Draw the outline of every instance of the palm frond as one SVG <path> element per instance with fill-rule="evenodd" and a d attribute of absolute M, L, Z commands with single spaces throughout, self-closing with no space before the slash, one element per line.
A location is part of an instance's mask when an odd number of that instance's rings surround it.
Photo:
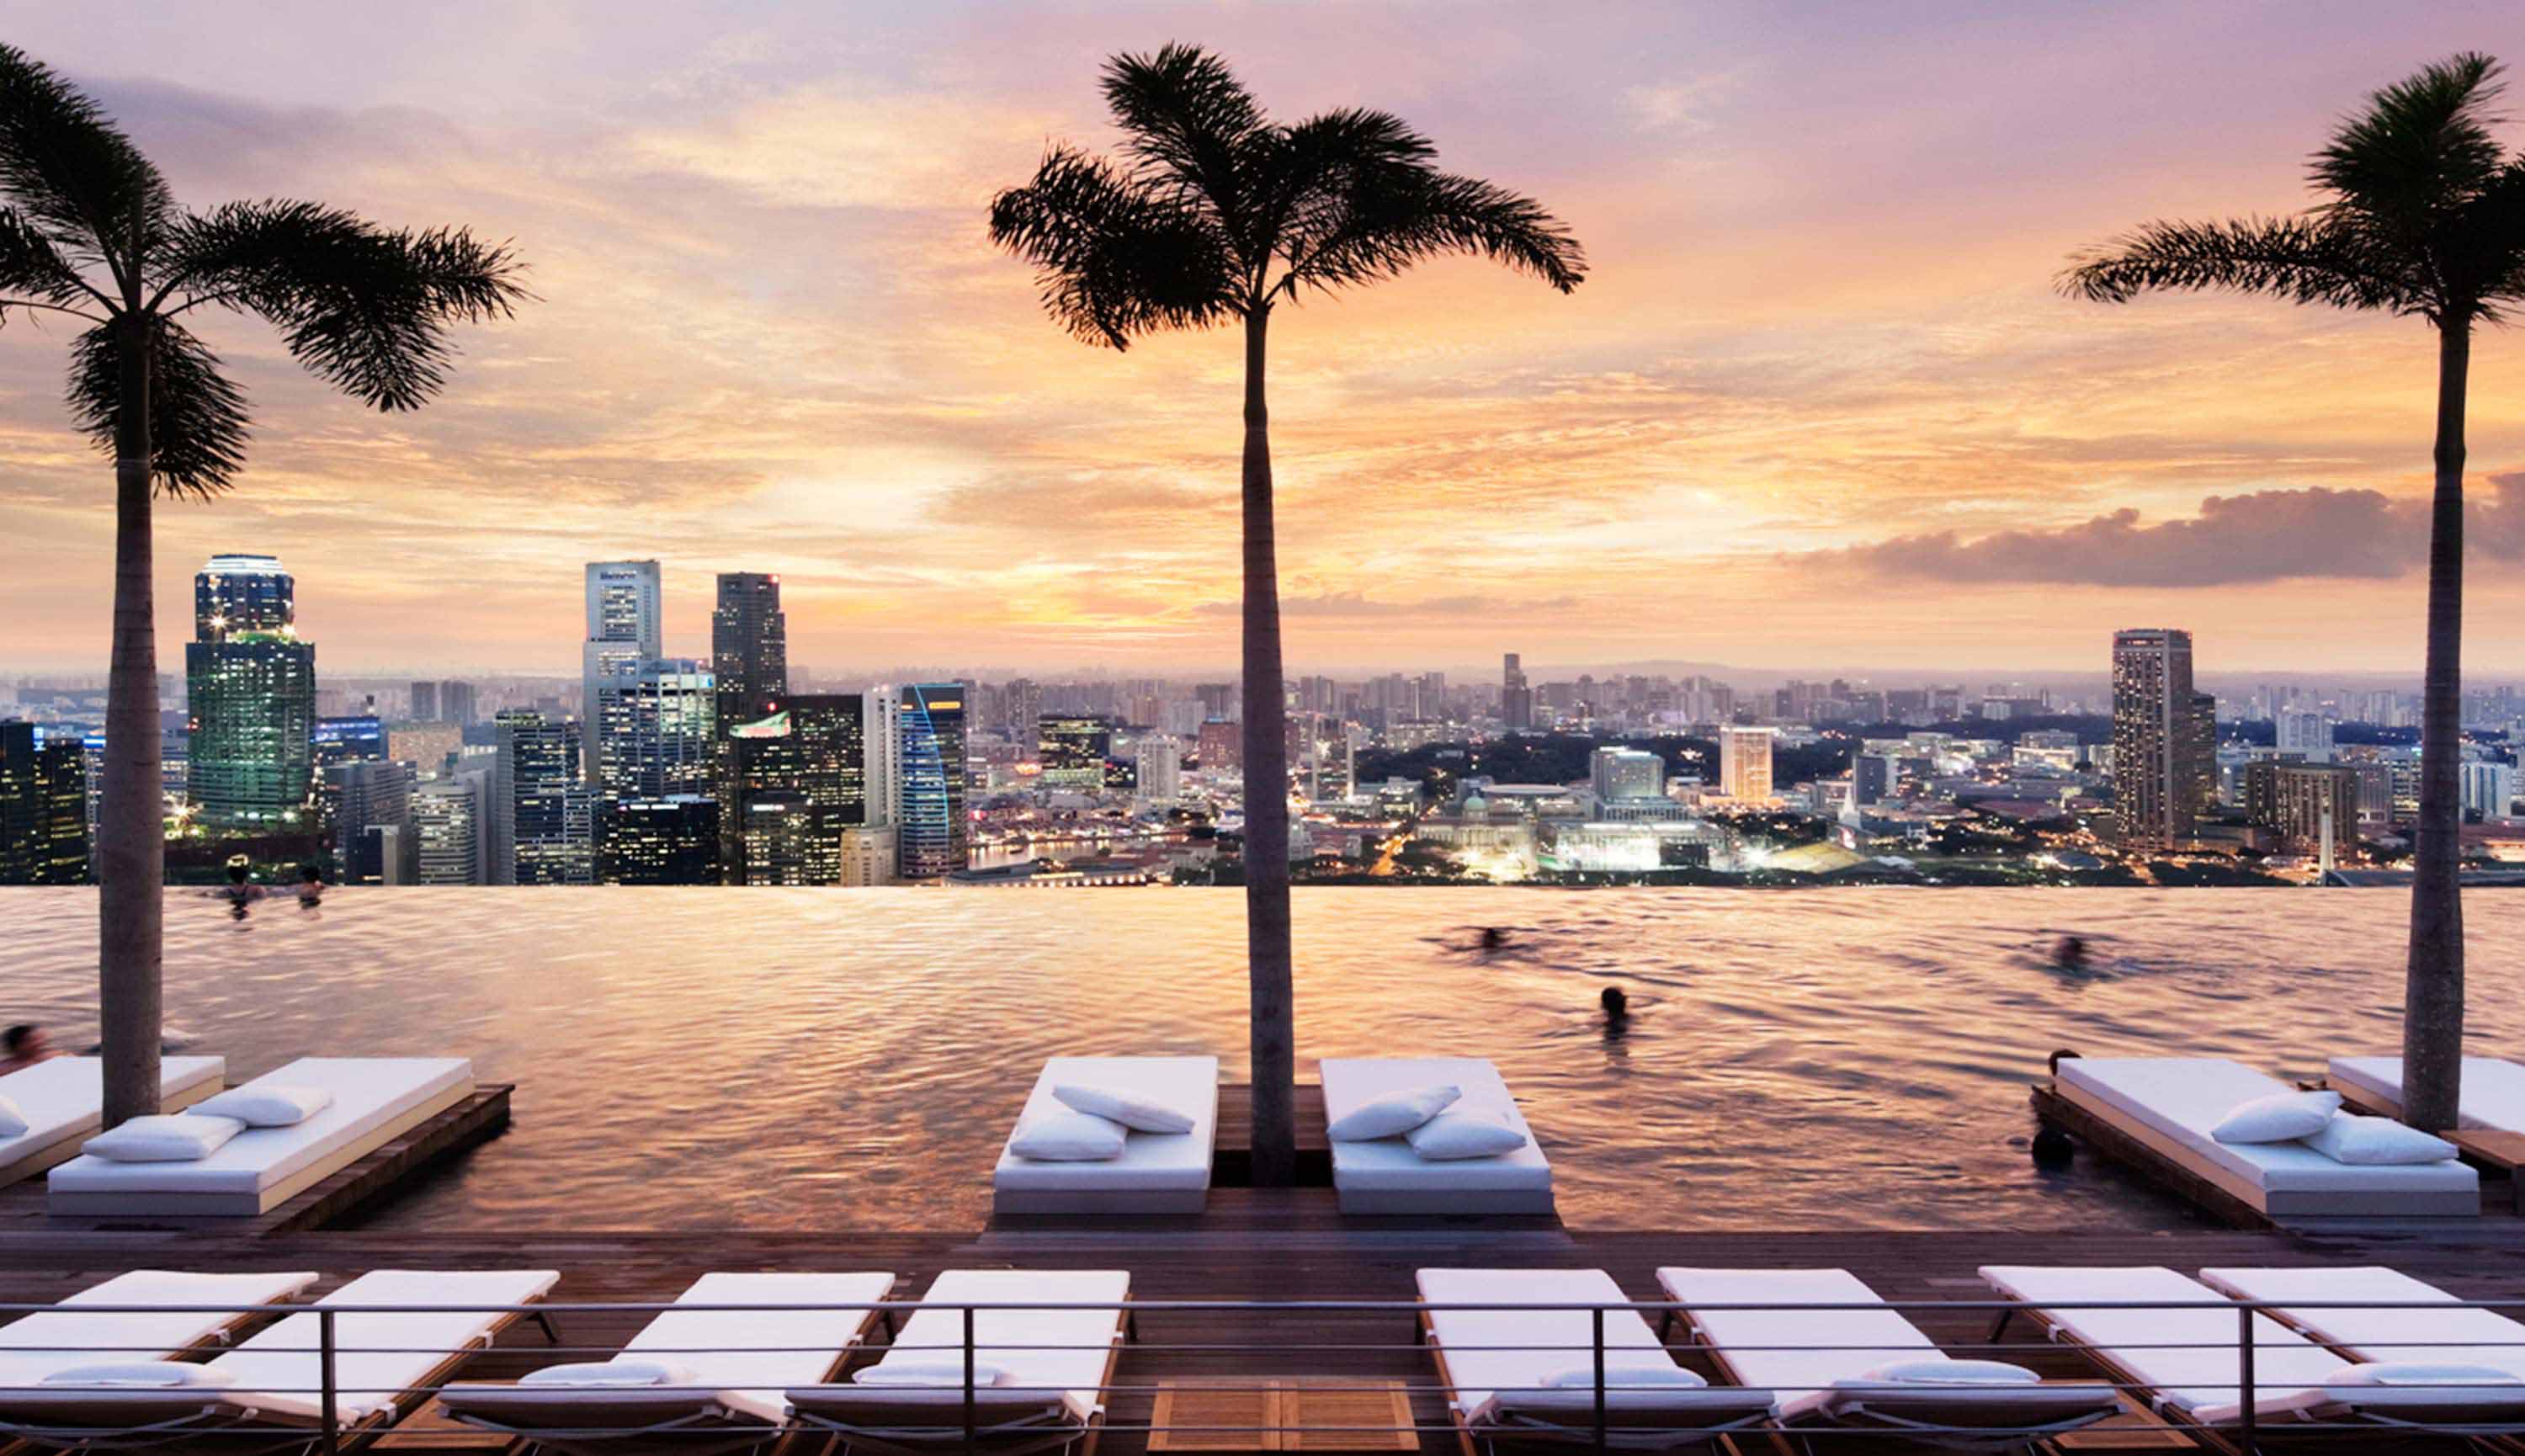
<path fill-rule="evenodd" d="M 208 497 L 229 487 L 243 463 L 248 430 L 245 395 L 222 373 L 218 356 L 196 337 L 173 322 L 156 321 L 152 334 L 153 375 L 149 398 L 153 479 L 168 492 Z M 108 325 L 86 330 L 74 344 L 67 400 L 79 425 L 106 454 L 114 453 L 123 396 L 120 368 L 124 326 Z"/>
<path fill-rule="evenodd" d="M 2512 305 L 2525 304 L 2525 156 L 2509 160 L 2458 212 L 2446 228 L 2438 254 L 2453 292 L 2474 302 L 2473 316 L 2486 322 L 2503 322 Z"/>
<path fill-rule="evenodd" d="M 1169 43 L 1153 55 L 1119 54 L 1108 62 L 1101 82 L 1110 110 L 1125 135 L 1124 146 L 1143 177 L 1189 197 L 1196 195 L 1217 214 L 1223 231 L 1250 262 L 1260 262 L 1248 210 L 1248 185 L 1239 166 L 1240 155 L 1254 137 L 1270 129 L 1259 103 L 1220 58 L 1197 46 Z"/>
<path fill-rule="evenodd" d="M 0 207 L 0 293 L 63 306 L 89 297 L 71 264 L 44 231 L 16 207 Z M 5 300 L 0 300 L 0 315 L 6 315 Z"/>
<path fill-rule="evenodd" d="M 20 49 L 0 44 L 0 188 L 31 226 L 74 260 L 98 260 L 113 270 L 119 282 L 128 279 L 130 261 L 146 252 L 174 217 L 172 193 L 156 168 L 93 102 Z"/>
<path fill-rule="evenodd" d="M 991 204 L 990 230 L 994 243 L 1033 263 L 1045 310 L 1067 330 L 1083 340 L 1122 349 L 1137 335 L 1165 328 L 1210 326 L 1239 312 L 1235 265 L 1214 220 L 1160 183 L 1126 175 L 1112 165 L 1065 147 L 1048 152 L 1031 183 L 1000 193 Z"/>
<path fill-rule="evenodd" d="M 2310 180 L 2331 196 L 2317 211 L 2356 219 L 2413 241 L 2491 179 L 2502 163 L 2493 127 L 2500 119 L 2489 110 L 2501 89 L 2500 65 L 2487 55 L 2463 52 L 2372 94 L 2365 110 L 2345 120 L 2310 164 Z"/>
<path fill-rule="evenodd" d="M 2327 218 L 2262 220 L 2251 218 L 2224 222 L 2154 222 L 2099 250 L 2083 255 L 2058 279 L 2063 293 L 2118 304 L 2150 290 L 2227 290 L 2274 294 L 2301 303 L 2407 314 L 2428 312 L 2433 303 L 2431 286 L 2404 258 L 2380 246 L 2365 229 Z"/>
<path fill-rule="evenodd" d="M 1387 278 L 1425 259 L 1448 253 L 1473 253 L 1532 275 L 1566 294 L 1586 277 L 1584 251 L 1564 224 L 1528 196 L 1484 180 L 1439 172 L 1429 164 L 1435 150 L 1427 140 L 1384 112 L 1344 111 L 1321 116 L 1291 129 L 1285 155 L 1294 204 L 1279 243 L 1291 266 L 1274 290 L 1292 296 L 1303 286 L 1326 291 Z"/>
<path fill-rule="evenodd" d="M 506 246 L 481 242 L 463 229 L 387 230 L 344 211 L 296 200 L 231 204 L 183 219 L 175 228 L 155 282 L 162 298 L 180 291 L 186 298 L 175 309 L 217 302 L 259 314 L 278 326 L 294 358 L 338 387 L 381 411 L 416 408 L 441 389 L 452 349 L 446 337 L 449 325 L 508 316 L 526 294 L 518 280 L 519 265 Z"/>

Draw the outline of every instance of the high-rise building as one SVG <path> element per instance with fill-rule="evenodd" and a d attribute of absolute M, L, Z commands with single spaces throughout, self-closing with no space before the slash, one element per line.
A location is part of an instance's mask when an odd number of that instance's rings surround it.
<path fill-rule="evenodd" d="M 75 734 L 49 735 L 28 721 L 0 721 L 0 885 L 75 884 L 88 879 L 89 852 L 86 776 L 82 744 Z"/>
<path fill-rule="evenodd" d="M 1859 750 L 1854 752 L 1852 763 L 1852 790 L 1850 803 L 1854 807 L 1868 807 L 1882 802 L 1889 794 L 1893 779 L 1892 770 L 1894 761 L 1891 757 Z"/>
<path fill-rule="evenodd" d="M 594 882 L 593 797 L 581 775 L 582 734 L 578 722 L 531 710 L 506 710 L 495 716 L 496 755 L 491 882 L 507 884 L 586 884 Z"/>
<path fill-rule="evenodd" d="M 719 804 L 708 796 L 688 793 L 627 799 L 613 806 L 608 836 L 609 879 L 621 884 L 713 884 L 720 882 Z"/>
<path fill-rule="evenodd" d="M 2290 709 L 2275 714 L 2275 747 L 2281 752 L 2302 754 L 2305 762 L 2320 763 L 2331 761 L 2334 747 L 2333 720 L 2320 711 Z"/>
<path fill-rule="evenodd" d="M 721 802 L 736 806 L 721 826 L 731 883 L 842 883 L 843 836 L 868 821 L 870 758 L 866 722 L 869 699 L 860 694 L 807 694 L 790 697 L 779 713 L 727 730 L 727 790 Z M 760 837 L 753 806 L 759 798 L 781 802 L 779 828 L 787 834 L 794 817 L 795 848 L 785 839 Z M 795 858 L 795 868 L 778 870 L 782 878 L 763 879 L 756 874 L 758 848 Z"/>
<path fill-rule="evenodd" d="M 844 830 L 841 840 L 840 885 L 852 887 L 869 887 L 890 884 L 896 882 L 899 860 L 899 841 L 897 828 L 887 825 L 854 827 Z"/>
<path fill-rule="evenodd" d="M 713 662 L 718 684 L 718 720 L 723 731 L 737 725 L 755 723 L 778 709 L 788 692 L 784 615 L 780 603 L 780 577 L 776 575 L 753 573 L 719 573 L 717 578 L 717 603 L 713 618 Z"/>
<path fill-rule="evenodd" d="M 803 885 L 838 881 L 838 836 L 833 845 L 835 862 L 829 866 L 813 865 L 818 853 L 814 816 L 803 793 L 777 791 L 750 793 L 743 799 L 739 856 L 735 867 L 747 885 Z M 811 879 L 811 874 L 830 875 L 829 879 Z"/>
<path fill-rule="evenodd" d="M 2281 850 L 2295 854 L 2323 853 L 2328 833 L 2331 851 L 2344 854 L 2357 846 L 2361 789 L 2358 771 L 2354 767 L 2263 759 L 2246 765 L 2244 795 L 2247 822 L 2273 830 Z"/>
<path fill-rule="evenodd" d="M 2193 680 L 2193 646 L 2187 630 L 2143 628 L 2116 631 L 2112 649 L 2112 773 L 2116 817 L 2122 837 L 2139 846 L 2166 847 L 2193 837 L 2204 772 L 2199 760 L 2210 745 L 2203 741 Z"/>
<path fill-rule="evenodd" d="M 863 728 L 866 760 L 865 824 L 875 828 L 899 825 L 902 812 L 902 702 L 891 685 L 879 685 L 863 693 Z"/>
<path fill-rule="evenodd" d="M 662 577 L 658 561 L 590 562 L 584 568 L 586 637 L 583 646 L 583 690 L 581 718 L 592 729 L 584 743 L 585 773 L 589 782 L 602 788 L 608 781 L 602 700 L 606 692 L 636 672 L 637 664 L 663 656 Z"/>
<path fill-rule="evenodd" d="M 1163 804 L 1183 797 L 1183 751 L 1172 733 L 1151 733 L 1141 739 L 1132 753 L 1133 778 L 1141 798 Z"/>
<path fill-rule="evenodd" d="M 906 879 L 931 879 L 966 868 L 968 836 L 965 807 L 965 733 L 963 689 L 956 684 L 905 684 L 899 697 L 899 840 L 901 873 Z"/>
<path fill-rule="evenodd" d="M 217 828 L 269 829 L 292 827 L 303 820 L 312 789 L 316 685 L 314 645 L 296 637 L 293 581 L 272 557 L 230 554 L 215 557 L 196 577 L 197 640 L 186 644 L 188 733 L 187 793 L 201 824 Z"/>
<path fill-rule="evenodd" d="M 2460 807 L 2464 812 L 2490 819 L 2502 819 L 2510 816 L 2516 795 L 2516 768 L 2507 763 L 2486 762 L 2466 762 L 2460 766 Z"/>
<path fill-rule="evenodd" d="M 318 770 L 341 763 L 384 759 L 386 755 L 386 735 L 380 720 L 371 714 L 359 716 L 327 717 L 315 719 L 312 734 L 312 762 Z"/>
<path fill-rule="evenodd" d="M 1774 797 L 1773 773 L 1773 729 L 1767 727 L 1722 727 L 1719 732 L 1721 791 L 1726 797 L 1746 801 L 1767 801 Z"/>
<path fill-rule="evenodd" d="M 449 679 L 438 683 L 438 704 L 440 717 L 443 721 L 463 727 L 471 725 L 478 721 L 476 686 L 470 681 Z"/>
<path fill-rule="evenodd" d="M 706 665 L 696 660 L 651 658 L 610 676 L 599 695 L 598 740 L 604 744 L 601 792 L 614 799 L 710 793 L 714 787 L 716 679 Z"/>
<path fill-rule="evenodd" d="M 386 856 L 411 841 L 414 780 L 410 766 L 401 762 L 380 759 L 344 761 L 323 768 L 324 793 L 345 881 L 356 883 L 393 883 Z"/>
<path fill-rule="evenodd" d="M 1611 745 L 1598 747 L 1591 756 L 1590 769 L 1591 790 L 1600 801 L 1662 797 L 1664 790 L 1664 762 L 1654 753 Z"/>
<path fill-rule="evenodd" d="M 1242 747 L 1241 725 L 1235 721 L 1212 719 L 1204 722 L 1199 728 L 1196 747 L 1201 769 L 1212 772 L 1240 772 L 1242 768 Z"/>
<path fill-rule="evenodd" d="M 1049 716 L 1039 719 L 1036 729 L 1038 760 L 1041 766 L 1040 782 L 1047 787 L 1094 792 L 1103 786 L 1106 761 L 1111 751 L 1112 726 L 1101 718 L 1081 716 Z"/>
<path fill-rule="evenodd" d="M 410 703 L 409 722 L 441 722 L 437 681 L 431 680 L 413 680 L 409 690 Z"/>
<path fill-rule="evenodd" d="M 1501 718 L 1506 728 L 1511 732 L 1529 729 L 1534 726 L 1534 695 L 1521 665 L 1521 654 L 1508 652 L 1504 657 Z"/>
<path fill-rule="evenodd" d="M 426 885 L 483 885 L 488 846 L 487 821 L 488 776 L 477 770 L 449 775 L 419 789 L 411 798 L 411 816 L 418 844 L 416 883 Z"/>
<path fill-rule="evenodd" d="M 1035 726 L 1042 715 L 1042 697 L 1040 685 L 1029 678 L 1015 678 L 1005 685 L 1002 695 L 1002 722 L 999 726 L 1012 741 L 1025 747 L 1032 747 Z"/>

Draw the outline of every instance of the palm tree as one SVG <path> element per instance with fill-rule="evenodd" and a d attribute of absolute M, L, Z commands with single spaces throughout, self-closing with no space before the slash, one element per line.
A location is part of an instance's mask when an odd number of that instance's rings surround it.
<path fill-rule="evenodd" d="M 208 499 L 229 487 L 242 462 L 249 425 L 245 397 L 184 317 L 205 306 L 253 313 L 277 326 L 291 355 L 321 377 L 382 411 L 418 408 L 442 385 L 449 323 L 505 316 L 522 295 L 512 254 L 456 229 L 389 232 L 343 211 L 296 200 L 232 203 L 202 213 L 180 209 L 159 171 L 90 99 L 20 50 L 0 44 L 0 322 L 15 312 L 75 319 L 87 326 L 73 343 L 67 401 L 79 426 L 116 460 L 116 560 L 106 749 L 100 812 L 100 981 L 107 1123 L 157 1110 L 160 1061 L 164 823 L 161 805 L 151 521 L 154 492 Z"/>
<path fill-rule="evenodd" d="M 1197 47 L 1169 44 L 1151 56 L 1119 54 L 1105 66 L 1101 88 L 1124 139 L 1121 158 L 1110 162 L 1065 145 L 1050 149 L 1030 183 L 1000 193 L 989 214 L 994 241 L 1035 265 L 1048 314 L 1080 340 L 1120 350 L 1143 333 L 1242 323 L 1245 346 L 1243 469 L 1243 755 L 1256 1181 L 1284 1184 L 1293 1177 L 1295 1156 L 1286 738 L 1271 475 L 1264 391 L 1266 329 L 1275 305 L 1387 279 L 1425 258 L 1460 252 L 1482 254 L 1568 292 L 1584 278 L 1584 253 L 1565 227 L 1533 200 L 1485 181 L 1437 171 L 1433 144 L 1390 113 L 1344 108 L 1292 125 L 1274 124 L 1220 59 Z"/>
<path fill-rule="evenodd" d="M 2421 793 L 2406 968 L 2403 1118 L 2422 1130 L 2455 1127 L 2461 1065 L 2464 953 L 2458 886 L 2458 781 L 2465 400 L 2471 332 L 2476 324 L 2497 323 L 2525 293 L 2525 156 L 2505 156 L 2491 130 L 2500 67 L 2488 56 L 2466 52 L 2376 92 L 2312 158 L 2309 178 L 2322 200 L 2300 218 L 2151 224 L 2079 262 L 2061 279 L 2071 294 L 2117 304 L 2152 289 L 2230 289 L 2419 319 L 2438 331 L 2439 366 L 2427 611 Z"/>

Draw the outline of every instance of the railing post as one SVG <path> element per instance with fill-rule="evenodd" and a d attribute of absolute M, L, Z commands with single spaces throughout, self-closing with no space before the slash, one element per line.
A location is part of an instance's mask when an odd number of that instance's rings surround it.
<path fill-rule="evenodd" d="M 2241 1411 L 2239 1429 L 2240 1448 L 2244 1456 L 2256 1456 L 2256 1413 L 2253 1333 L 2253 1307 L 2247 1305 L 2239 1309 L 2241 1337 L 2239 1343 Z"/>
<path fill-rule="evenodd" d="M 1594 1449 L 1602 1456 L 1608 1451 L 1608 1422 L 1606 1379 L 1605 1309 L 1600 1305 L 1591 1311 L 1592 1327 L 1592 1354 L 1594 1377 Z"/>
<path fill-rule="evenodd" d="M 976 1364 L 975 1310 L 969 1303 L 963 1311 L 963 1353 L 964 1375 L 963 1409 L 964 1444 L 966 1456 L 975 1456 L 977 1444 L 977 1398 L 975 1386 Z"/>
<path fill-rule="evenodd" d="M 339 1424 L 336 1406 L 337 1384 L 335 1312 L 328 1308 L 318 1310 L 320 1322 L 320 1356 L 322 1415 L 322 1456 L 337 1456 L 339 1437 Z"/>

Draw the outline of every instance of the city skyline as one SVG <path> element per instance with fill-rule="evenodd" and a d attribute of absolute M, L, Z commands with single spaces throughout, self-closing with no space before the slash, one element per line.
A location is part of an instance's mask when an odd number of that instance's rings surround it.
<path fill-rule="evenodd" d="M 1417 54 L 1429 13 L 1396 6 L 1293 21 L 1152 4 L 1113 18 L 951 9 L 882 24 L 550 8 L 485 65 L 450 12 L 414 19 L 412 43 L 379 49 L 357 15 L 315 25 L 276 11 L 148 26 L 30 12 L 14 36 L 94 90 L 193 201 L 273 194 L 335 198 L 394 224 L 455 215 L 519 245 L 540 299 L 503 329 L 470 331 L 449 395 L 421 416 L 380 422 L 289 373 L 268 333 L 230 322 L 213 332 L 261 411 L 255 457 L 231 498 L 159 513 L 161 643 L 183 640 L 183 581 L 199 560 L 250 541 L 328 583 L 311 630 L 339 672 L 535 670 L 570 635 L 579 562 L 657 557 L 669 579 L 670 654 L 704 658 L 715 572 L 781 574 L 798 663 L 914 661 L 924 647 L 1018 669 L 1201 670 L 1233 660 L 1233 343 L 1205 335 L 1088 355 L 1040 325 L 1029 280 L 987 249 L 982 203 L 1028 173 L 1047 136 L 1109 137 L 1081 75 L 1105 53 L 1181 37 L 1219 44 L 1277 105 L 1391 105 L 1446 142 L 1442 157 L 1553 200 L 1589 244 L 1596 276 L 1572 300 L 1505 285 L 1476 263 L 1442 264 L 1378 293 L 1292 312 L 1276 376 L 1290 658 L 1335 668 L 1485 661 L 1505 612 L 1535 662 L 1719 661 L 1987 673 L 2081 667 L 2093 617 L 2215 628 L 2233 671 L 2417 672 L 2429 343 L 2416 326 L 2215 298 L 2106 311 L 2052 292 L 2061 263 L 2140 217 L 2300 209 L 2303 153 L 2347 101 L 2401 68 L 2482 39 L 2490 6 L 2385 6 L 2307 17 L 2285 32 L 2168 5 L 2011 16 L 1859 12 L 1822 25 L 1751 8 L 1621 9 L 1542 56 L 1531 21 L 1505 7 L 1451 16 L 1448 63 Z M 21 672 L 102 671 L 109 574 L 107 472 L 58 415 L 59 339 L 33 326 L 0 339 L 0 505 L 19 526 L 0 656 Z M 2476 343 L 2471 666 L 2485 676 L 2525 669 L 2508 623 L 2525 607 L 2525 355 L 2495 331 Z"/>

